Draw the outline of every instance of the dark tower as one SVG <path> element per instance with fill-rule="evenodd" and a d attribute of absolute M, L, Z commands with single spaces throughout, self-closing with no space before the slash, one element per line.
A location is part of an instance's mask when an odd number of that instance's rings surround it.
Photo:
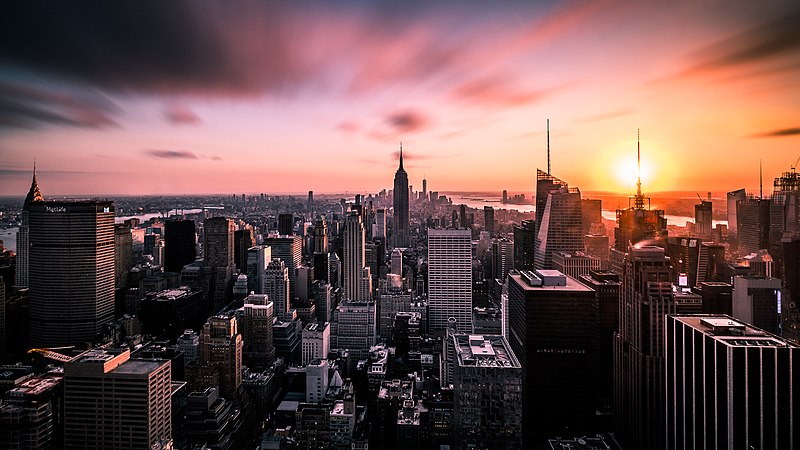
<path fill-rule="evenodd" d="M 164 269 L 168 272 L 172 272 L 181 273 L 182 267 L 195 261 L 196 257 L 196 243 L 195 224 L 193 220 L 166 221 L 165 228 Z"/>
<path fill-rule="evenodd" d="M 29 227 L 29 211 L 32 204 L 45 201 L 38 186 L 36 175 L 36 167 L 34 162 L 32 182 L 28 193 L 25 199 L 21 216 L 21 223 L 17 235 L 16 277 L 15 283 L 17 287 L 23 288 L 29 286 L 29 260 L 30 256 Z"/>
<path fill-rule="evenodd" d="M 394 180 L 393 203 L 394 212 L 393 223 L 393 239 L 394 247 L 408 247 L 409 217 L 409 200 L 408 177 L 406 172 L 403 167 L 402 142 L 400 148 L 400 157 L 399 166 L 396 172 Z"/>

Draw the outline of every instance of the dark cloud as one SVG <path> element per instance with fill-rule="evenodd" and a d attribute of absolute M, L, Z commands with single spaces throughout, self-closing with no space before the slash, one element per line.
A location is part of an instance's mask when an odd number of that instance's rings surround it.
<path fill-rule="evenodd" d="M 175 125 L 194 125 L 202 122 L 200 118 L 192 110 L 180 105 L 169 105 L 164 112 L 165 118 L 171 123 Z"/>
<path fill-rule="evenodd" d="M 23 84 L 0 81 L 0 127 L 36 128 L 45 125 L 60 125 L 87 128 L 104 128 L 118 125 L 112 116 L 119 111 L 117 107 L 105 98 L 97 94 L 74 94 Z"/>
<path fill-rule="evenodd" d="M 189 151 L 175 150 L 151 149 L 142 151 L 146 154 L 152 157 L 163 159 L 198 159 L 198 156 L 194 153 Z"/>
<path fill-rule="evenodd" d="M 769 58 L 793 55 L 797 57 L 800 50 L 800 8 L 795 11 L 787 12 L 778 18 L 757 26 L 726 40 L 704 49 L 697 53 L 696 57 L 699 61 L 691 71 L 731 67 L 760 61 Z"/>
<path fill-rule="evenodd" d="M 423 129 L 429 125 L 429 121 L 424 115 L 417 111 L 411 110 L 395 111 L 388 115 L 385 120 L 386 125 L 391 128 L 394 132 L 403 134 L 415 132 Z"/>
<path fill-rule="evenodd" d="M 751 137 L 759 138 L 778 137 L 782 137 L 795 136 L 800 135 L 800 127 L 794 127 L 792 128 L 787 128 L 774 130 L 766 132 L 758 133 L 751 135 Z"/>

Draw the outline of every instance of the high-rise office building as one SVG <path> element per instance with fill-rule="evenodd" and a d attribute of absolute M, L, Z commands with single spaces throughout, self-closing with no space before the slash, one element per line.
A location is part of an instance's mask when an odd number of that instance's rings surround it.
<path fill-rule="evenodd" d="M 173 272 L 180 273 L 182 269 L 185 265 L 193 263 L 196 259 L 196 235 L 195 224 L 193 220 L 175 220 L 165 222 L 164 270 L 167 272 Z"/>
<path fill-rule="evenodd" d="M 83 344 L 93 340 L 101 330 L 103 325 L 113 320 L 114 310 L 115 243 L 114 238 L 114 204 L 109 201 L 38 201 L 30 203 L 29 210 L 30 271 L 29 288 L 29 328 L 32 345 L 43 347 Z"/>
<path fill-rule="evenodd" d="M 596 377 L 586 377 L 587 373 L 597 373 L 596 361 L 598 348 L 598 301 L 594 290 L 555 270 L 537 270 L 509 274 L 508 289 L 509 342 L 523 369 L 523 396 L 524 446 L 533 448 L 545 438 L 560 430 L 573 429 L 588 429 L 595 412 Z M 540 405 L 547 405 L 547 415 L 540 414 Z"/>
<path fill-rule="evenodd" d="M 506 238 L 496 238 L 492 240 L 492 275 L 494 279 L 498 279 L 504 281 L 508 273 L 513 267 L 513 259 L 514 243 Z"/>
<path fill-rule="evenodd" d="M 328 228 L 327 223 L 324 217 L 321 217 L 315 221 L 314 230 L 314 253 L 326 253 L 329 251 Z"/>
<path fill-rule="evenodd" d="M 275 349 L 273 341 L 273 320 L 274 316 L 273 303 L 266 294 L 251 294 L 244 299 L 244 305 L 241 309 L 241 318 L 239 325 L 242 334 L 243 346 L 242 355 L 244 364 L 256 371 L 262 371 L 270 367 L 275 359 Z"/>
<path fill-rule="evenodd" d="M 620 276 L 614 272 L 606 270 L 592 270 L 586 275 L 581 275 L 578 280 L 595 291 L 597 300 L 599 323 L 598 356 L 597 388 L 596 392 L 597 402 L 597 410 L 604 415 L 613 412 L 613 385 L 614 361 L 613 357 L 614 341 L 614 335 L 619 328 L 619 309 L 621 290 Z"/>
<path fill-rule="evenodd" d="M 205 220 L 203 225 L 204 229 L 204 264 L 208 267 L 230 268 L 234 267 L 234 225 L 232 220 L 224 217 L 213 217 Z"/>
<path fill-rule="evenodd" d="M 800 401 L 797 394 L 798 377 L 793 369 L 793 361 L 800 357 L 800 347 L 748 324 L 724 315 L 671 315 L 666 317 L 665 373 L 666 377 L 666 450 L 677 450 L 723 448 L 732 449 L 784 449 L 797 448 L 800 437 L 800 428 L 793 422 L 800 412 Z"/>
<path fill-rule="evenodd" d="M 365 250 L 365 232 L 363 223 L 360 215 L 351 212 L 346 219 L 343 232 L 344 243 L 343 248 L 344 257 L 343 270 L 343 295 L 345 299 L 355 301 L 365 301 L 372 298 L 372 282 L 370 269 L 366 267 Z"/>
<path fill-rule="evenodd" d="M 596 199 L 585 199 L 581 199 L 582 225 L 583 235 L 598 233 L 601 234 L 605 234 L 602 213 L 602 200 Z"/>
<path fill-rule="evenodd" d="M 5 283 L 2 276 L 0 276 L 0 355 L 5 355 L 6 349 L 6 333 L 7 329 L 6 320 L 6 290 Z"/>
<path fill-rule="evenodd" d="M 712 216 L 713 210 L 711 201 L 706 201 L 701 199 L 701 203 L 695 205 L 695 233 L 697 237 L 706 240 L 710 240 L 712 235 Z"/>
<path fill-rule="evenodd" d="M 782 240 L 800 236 L 800 175 L 793 166 L 790 171 L 782 173 L 780 177 L 775 178 L 771 202 L 770 233 L 770 254 L 780 261 L 784 256 Z"/>
<path fill-rule="evenodd" d="M 31 185 L 23 204 L 23 208 L 21 214 L 21 222 L 17 232 L 16 253 L 16 261 L 15 284 L 21 288 L 29 287 L 29 269 L 30 251 L 29 228 L 29 209 L 32 204 L 44 201 L 37 182 L 35 164 L 34 165 L 32 180 Z"/>
<path fill-rule="evenodd" d="M 555 252 L 553 255 L 553 269 L 561 272 L 573 278 L 577 279 L 583 275 L 587 275 L 592 271 L 597 271 L 601 269 L 601 260 L 582 252 Z"/>
<path fill-rule="evenodd" d="M 61 414 L 63 378 L 49 375 L 30 376 L 17 384 L 4 395 L 4 399 L 0 404 L 0 448 L 7 449 L 47 449 L 60 448 L 63 444 L 63 437 L 58 430 L 61 424 Z"/>
<path fill-rule="evenodd" d="M 522 368 L 505 338 L 498 335 L 455 334 L 451 336 L 455 354 L 453 377 L 453 391 L 454 395 L 453 416 L 454 435 L 457 448 L 519 449 L 521 445 L 522 419 Z"/>
<path fill-rule="evenodd" d="M 747 255 L 758 252 L 760 249 L 769 249 L 770 217 L 770 209 L 771 201 L 768 199 L 752 197 L 737 202 L 737 221 L 738 251 L 740 255 Z"/>
<path fill-rule="evenodd" d="M 267 268 L 272 259 L 271 247 L 264 245 L 254 246 L 248 249 L 246 254 L 247 258 L 246 272 L 248 277 L 248 291 L 258 294 L 265 293 L 266 274 Z"/>
<path fill-rule="evenodd" d="M 330 327 L 329 323 L 321 323 L 313 322 L 306 325 L 302 332 L 302 364 L 307 365 L 314 360 L 327 360 L 330 347 Z"/>
<path fill-rule="evenodd" d="M 671 278 L 670 260 L 661 247 L 646 246 L 641 248 L 629 247 L 622 271 L 622 292 L 620 308 L 619 330 L 614 339 L 614 419 L 615 436 L 624 448 L 647 449 L 660 449 L 664 442 L 665 405 L 664 400 L 664 315 L 676 313 Z"/>
<path fill-rule="evenodd" d="M 536 225 L 534 220 L 523 220 L 520 225 L 513 226 L 514 246 L 514 268 L 518 270 L 534 270 L 535 233 Z"/>
<path fill-rule="evenodd" d="M 536 219 L 535 223 L 536 229 L 536 234 L 538 237 L 538 230 L 540 226 L 542 216 L 544 212 L 549 194 L 552 191 L 557 191 L 562 187 L 567 187 L 567 183 L 553 176 L 548 172 L 537 169 L 536 199 L 535 203 Z"/>
<path fill-rule="evenodd" d="M 472 328 L 472 250 L 471 233 L 469 229 L 438 229 L 430 228 L 428 232 L 428 297 L 429 315 L 428 319 L 429 331 L 441 333 L 447 329 L 449 318 L 455 318 L 457 329 L 462 332 L 470 332 Z"/>
<path fill-rule="evenodd" d="M 143 360 L 131 359 L 129 350 L 117 352 L 96 349 L 87 351 L 64 365 L 64 449 L 104 448 L 112 449 L 141 449 L 156 448 L 160 444 L 170 443 L 172 438 L 171 395 L 171 360 Z"/>
<path fill-rule="evenodd" d="M 625 209 L 618 209 L 616 213 L 617 217 L 617 226 L 614 231 L 614 249 L 612 249 L 610 261 L 611 269 L 618 273 L 622 273 L 623 260 L 630 245 L 657 245 L 666 248 L 667 230 L 667 221 L 662 210 L 654 210 L 650 208 L 650 198 L 643 195 L 641 185 L 641 176 L 637 180 L 637 193 L 629 199 L 629 207 Z M 637 159 L 640 163 L 640 152 L 637 131 Z"/>
<path fill-rule="evenodd" d="M 347 349 L 352 357 L 359 359 L 366 358 L 371 347 L 377 343 L 377 324 L 376 303 L 372 300 L 358 301 L 344 300 L 338 305 L 335 316 L 337 329 L 330 332 L 337 336 L 337 349 Z"/>
<path fill-rule="evenodd" d="M 290 287 L 289 270 L 281 259 L 274 258 L 267 266 L 264 278 L 264 289 L 263 293 L 268 295 L 269 299 L 274 303 L 274 315 L 282 320 L 284 316 L 288 313 L 290 306 L 289 292 Z"/>
<path fill-rule="evenodd" d="M 309 212 L 313 212 L 314 208 L 314 198 L 313 191 L 309 190 L 308 193 L 306 205 L 306 210 Z"/>
<path fill-rule="evenodd" d="M 131 228 L 122 224 L 115 224 L 115 289 L 123 288 L 127 287 L 131 268 L 133 267 L 133 248 Z"/>
<path fill-rule="evenodd" d="M 384 238 L 385 240 L 386 234 L 386 209 L 378 209 L 376 212 L 376 221 L 375 228 L 373 231 L 373 238 Z"/>
<path fill-rule="evenodd" d="M 241 334 L 239 334 L 236 319 L 226 315 L 211 316 L 201 330 L 199 347 L 201 363 L 209 366 L 216 367 L 220 374 L 220 391 L 228 398 L 234 398 L 237 391 L 242 381 L 242 362 L 243 342 Z"/>
<path fill-rule="evenodd" d="M 494 210 L 492 206 L 484 206 L 484 229 L 492 235 L 495 231 L 495 221 Z"/>
<path fill-rule="evenodd" d="M 278 215 L 278 233 L 281 235 L 289 236 L 293 235 L 294 221 L 294 215 L 291 213 L 283 213 Z"/>
<path fill-rule="evenodd" d="M 733 280 L 732 305 L 733 312 L 732 317 L 774 334 L 780 334 L 780 315 L 779 304 L 781 300 L 781 294 L 782 284 L 780 279 L 756 276 L 735 276 Z"/>
<path fill-rule="evenodd" d="M 738 234 L 737 205 L 738 202 L 746 201 L 747 197 L 745 189 L 739 189 L 727 193 L 727 216 L 728 230 L 729 234 Z"/>
<path fill-rule="evenodd" d="M 270 235 L 265 239 L 264 244 L 272 247 L 272 258 L 278 258 L 282 260 L 289 272 L 290 290 L 289 296 L 292 300 L 296 297 L 295 292 L 295 268 L 301 264 L 302 260 L 302 237 L 298 236 L 280 236 Z"/>
<path fill-rule="evenodd" d="M 537 224 L 537 232 L 535 244 L 534 266 L 538 269 L 552 269 L 552 256 L 554 252 L 564 251 L 569 252 L 580 251 L 584 250 L 580 191 L 575 188 L 570 189 L 565 182 L 559 181 L 559 189 L 548 188 L 547 196 L 541 216 Z"/>
<path fill-rule="evenodd" d="M 400 149 L 399 167 L 396 172 L 394 180 L 393 201 L 393 247 L 409 247 L 409 200 L 408 177 L 406 172 L 403 167 L 402 143 Z"/>
<path fill-rule="evenodd" d="M 788 237 L 782 239 L 783 251 L 784 257 L 782 262 L 783 292 L 781 306 L 782 332 L 783 337 L 792 341 L 800 344 L 800 300 L 800 236 L 792 238 Z"/>
<path fill-rule="evenodd" d="M 256 245 L 255 230 L 249 225 L 245 225 L 234 233 L 234 260 L 237 272 L 246 273 L 247 269 L 247 262 L 248 256 L 246 251 Z"/>

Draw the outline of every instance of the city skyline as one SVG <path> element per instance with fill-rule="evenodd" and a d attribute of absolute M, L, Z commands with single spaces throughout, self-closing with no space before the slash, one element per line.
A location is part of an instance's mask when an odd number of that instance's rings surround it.
<path fill-rule="evenodd" d="M 463 3 L 441 5 L 346 2 L 338 6 L 306 1 L 292 6 L 243 3 L 226 8 L 186 3 L 102 6 L 12 5 L 10 11 L 17 20 L 1 32 L 0 61 L 0 196 L 23 196 L 35 156 L 44 190 L 55 195 L 137 195 L 263 192 L 378 192 L 395 169 L 401 139 L 410 182 L 418 191 L 425 177 L 435 191 L 534 191 L 535 167 L 546 167 L 545 119 L 551 118 L 552 173 L 584 191 L 630 193 L 635 190 L 635 129 L 642 128 L 642 182 L 646 192 L 757 189 L 759 158 L 767 181 L 795 164 L 800 124 L 792 122 L 800 92 L 792 83 L 800 67 L 792 60 L 800 47 L 797 6 L 789 2 L 749 2 L 666 5 L 599 1 L 575 3 L 554 2 L 536 5 Z"/>

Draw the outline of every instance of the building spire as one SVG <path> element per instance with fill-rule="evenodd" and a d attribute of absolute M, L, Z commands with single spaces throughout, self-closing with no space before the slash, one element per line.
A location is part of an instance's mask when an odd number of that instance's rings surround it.
<path fill-rule="evenodd" d="M 44 200 L 39 188 L 36 176 L 36 163 L 34 158 L 33 173 L 31 186 L 25 200 L 23 207 L 27 207 L 30 203 L 35 202 L 40 202 Z"/>
<path fill-rule="evenodd" d="M 402 140 L 400 143 L 400 157 L 399 168 L 402 169 L 403 169 L 403 151 Z"/>
<path fill-rule="evenodd" d="M 644 197 L 642 193 L 641 182 L 641 162 L 640 139 L 640 133 L 637 127 L 637 190 L 636 194 L 634 198 L 634 207 L 637 209 L 644 209 Z"/>
<path fill-rule="evenodd" d="M 547 119 L 547 174 L 550 175 L 551 173 L 550 150 L 550 134 L 549 119 Z"/>
<path fill-rule="evenodd" d="M 763 199 L 763 170 L 762 161 L 760 158 L 759 163 L 759 176 L 760 190 L 759 199 Z"/>

